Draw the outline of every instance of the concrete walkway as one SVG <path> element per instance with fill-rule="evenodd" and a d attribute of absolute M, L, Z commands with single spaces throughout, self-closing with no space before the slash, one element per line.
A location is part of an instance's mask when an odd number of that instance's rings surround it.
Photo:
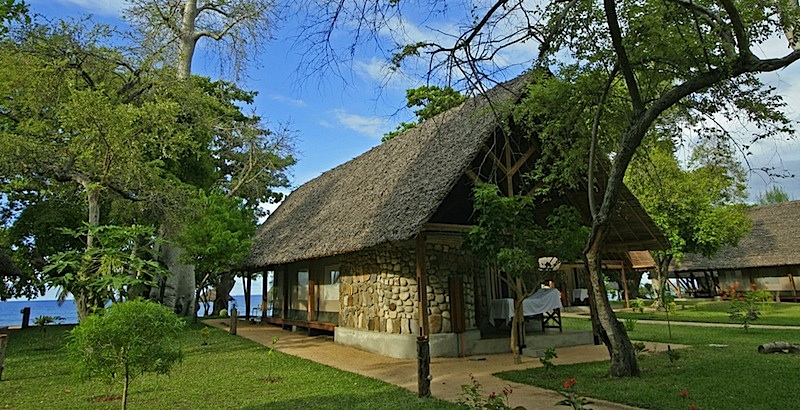
<path fill-rule="evenodd" d="M 675 326 L 713 327 L 728 328 L 742 328 L 742 324 L 728 323 L 693 322 L 681 321 L 671 321 L 669 324 Z M 749 327 L 753 329 L 793 330 L 797 330 L 800 331 L 800 326 L 776 325 L 768 325 L 750 324 Z M 562 317 L 568 317 L 589 320 L 588 313 L 562 312 Z M 663 320 L 638 319 L 638 323 L 655 324 L 667 326 L 668 322 Z"/>
<path fill-rule="evenodd" d="M 331 336 L 309 336 L 304 332 L 284 331 L 279 326 L 255 324 L 240 321 L 237 327 L 237 335 L 268 346 L 273 337 L 277 337 L 276 350 L 343 370 L 367 376 L 417 392 L 417 360 L 394 359 L 334 343 Z M 459 399 L 462 391 L 461 385 L 471 385 L 470 374 L 474 376 L 487 394 L 493 391 L 499 393 L 506 387 L 514 389 L 510 401 L 512 407 L 521 405 L 529 409 L 560 409 L 554 404 L 563 398 L 556 392 L 531 386 L 508 382 L 491 375 L 497 372 L 542 366 L 537 359 L 524 356 L 522 364 L 514 364 L 512 355 L 508 353 L 462 358 L 432 358 L 431 363 L 431 392 L 434 397 L 454 402 Z M 609 356 L 605 346 L 587 346 L 557 348 L 559 358 L 554 360 L 554 364 L 565 364 L 608 360 Z M 625 405 L 593 399 L 592 409 L 605 410 L 635 409 Z M 228 331 L 228 322 L 218 319 L 209 319 L 203 323 Z M 666 351 L 666 344 L 648 343 L 647 348 L 651 351 Z"/>

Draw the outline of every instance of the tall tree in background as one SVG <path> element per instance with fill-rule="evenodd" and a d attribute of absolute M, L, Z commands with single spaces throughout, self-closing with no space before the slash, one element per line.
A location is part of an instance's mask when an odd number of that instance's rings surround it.
<path fill-rule="evenodd" d="M 726 144 L 713 147 L 699 146 L 693 154 L 686 170 L 676 161 L 674 144 L 669 138 L 657 142 L 645 149 L 633 161 L 625 180 L 626 184 L 637 197 L 645 209 L 670 242 L 671 249 L 651 252 L 657 264 L 653 284 L 660 302 L 669 276 L 670 265 L 674 262 L 679 263 L 686 253 L 695 253 L 711 258 L 724 246 L 736 246 L 739 239 L 749 232 L 750 222 L 746 214 L 746 188 L 744 182 L 744 172 Z"/>
<path fill-rule="evenodd" d="M 144 46 L 148 50 L 147 54 L 165 59 L 169 66 L 175 67 L 179 79 L 188 79 L 192 73 L 192 63 L 199 41 L 205 38 L 213 40 L 212 48 L 216 52 L 208 54 L 218 56 L 221 65 L 230 65 L 236 75 L 240 74 L 247 63 L 255 60 L 271 38 L 271 33 L 278 18 L 276 3 L 270 0 L 226 0 L 222 1 L 202 0 L 127 0 L 128 6 L 125 11 L 126 20 L 137 30 Z"/>
<path fill-rule="evenodd" d="M 525 2 L 508 3 L 504 0 L 466 5 L 467 17 L 462 21 L 442 26 L 454 29 L 432 38 L 406 38 L 402 9 L 418 5 L 395 0 L 382 3 L 334 3 L 310 0 L 304 2 L 311 23 L 306 31 L 308 50 L 306 64 L 338 64 L 329 51 L 336 46 L 332 32 L 339 28 L 354 39 L 347 49 L 390 33 L 400 34 L 391 40 L 400 45 L 392 63 L 419 56 L 427 58 L 427 78 L 462 78 L 471 89 L 483 90 L 506 69 L 498 55 L 511 56 L 510 50 L 527 42 L 537 44 L 539 53 L 527 66 L 554 67 L 554 75 L 575 84 L 586 97 L 571 122 L 590 128 L 593 139 L 614 140 L 610 153 L 592 151 L 595 156 L 584 160 L 593 176 L 598 157 L 607 153 L 612 161 L 602 185 L 603 199 L 595 204 L 593 180 L 587 196 L 593 216 L 592 230 L 584 252 L 589 272 L 596 332 L 607 346 L 611 357 L 610 375 L 633 376 L 640 374 L 635 353 L 627 333 L 612 311 L 602 279 L 601 264 L 613 214 L 616 210 L 624 176 L 636 150 L 649 130 L 666 122 L 662 116 L 672 108 L 682 106 L 682 117 L 668 119 L 685 125 L 708 124 L 700 132 L 728 137 L 719 125 L 707 120 L 719 115 L 751 122 L 761 129 L 746 145 L 780 132 L 791 132 L 788 119 L 780 110 L 783 101 L 757 79 L 757 73 L 779 70 L 800 59 L 800 47 L 794 34 L 800 21 L 796 2 L 755 2 L 735 3 L 729 0 L 682 1 L 629 0 Z M 768 39 L 785 34 L 793 50 L 774 57 L 761 58 L 754 51 Z M 450 2 L 437 3 L 431 13 L 442 13 Z M 623 111 L 609 110 L 609 106 L 618 107 Z"/>
<path fill-rule="evenodd" d="M 125 17 L 138 33 L 146 54 L 175 68 L 178 80 L 190 80 L 192 75 L 192 63 L 200 40 L 204 38 L 213 40 L 212 46 L 223 70 L 229 67 L 237 77 L 249 62 L 256 61 L 268 41 L 278 17 L 276 3 L 268 0 L 233 0 L 219 1 L 197 0 L 128 0 Z M 228 196 L 238 196 L 251 205 L 256 202 L 280 200 L 270 188 L 289 185 L 284 172 L 294 161 L 291 157 L 291 144 L 286 130 L 269 131 L 257 116 L 246 116 L 233 104 L 243 103 L 252 104 L 255 93 L 248 93 L 229 83 L 198 80 L 209 96 L 219 98 L 218 107 L 230 105 L 216 111 L 218 123 L 211 126 L 215 133 L 208 140 L 217 160 L 212 164 L 215 180 L 210 184 L 193 184 L 207 190 L 213 187 L 224 190 Z M 182 263 L 182 250 L 167 243 L 163 246 L 164 260 L 173 274 L 163 282 L 168 298 L 162 288 L 158 299 L 171 306 L 183 299 L 182 306 L 188 306 L 197 286 L 193 267 Z M 215 306 L 226 303 L 230 286 L 218 286 L 218 301 Z M 164 225 L 161 232 L 168 238 L 176 236 L 177 229 Z M 186 314 L 195 310 L 187 309 L 180 313 Z"/>
<path fill-rule="evenodd" d="M 136 201 L 146 201 L 152 192 L 168 190 L 169 179 L 164 178 L 163 160 L 176 157 L 192 147 L 189 135 L 178 123 L 178 103 L 165 98 L 164 86 L 146 71 L 135 68 L 117 51 L 102 45 L 103 29 L 86 30 L 82 25 L 63 24 L 57 27 L 33 26 L 18 42 L 2 42 L 0 63 L 0 95 L 5 96 L 0 124 L 0 157 L 3 163 L 2 176 L 7 188 L 17 192 L 39 192 L 40 198 L 48 198 L 48 192 L 80 192 L 84 198 L 85 212 L 83 220 L 88 226 L 84 244 L 86 253 L 95 247 L 93 233 L 102 222 L 101 207 L 104 197 Z M 91 297 L 91 289 L 79 286 L 72 289 L 80 319 L 85 318 L 93 303 L 104 303 Z M 78 283 L 88 283 L 91 270 L 76 272 Z"/>

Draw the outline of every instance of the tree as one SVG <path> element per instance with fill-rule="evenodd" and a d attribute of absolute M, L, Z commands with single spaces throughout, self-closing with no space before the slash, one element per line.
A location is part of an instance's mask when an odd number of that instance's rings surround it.
<path fill-rule="evenodd" d="M 746 214 L 744 172 L 726 145 L 710 149 L 704 146 L 698 147 L 692 156 L 687 169 L 683 169 L 676 160 L 672 141 L 668 139 L 654 143 L 632 162 L 625 180 L 626 184 L 637 197 L 645 209 L 670 242 L 671 249 L 651 252 L 657 264 L 653 285 L 660 302 L 664 306 L 662 298 L 669 275 L 669 268 L 673 262 L 680 262 L 686 253 L 695 253 L 711 258 L 724 246 L 736 246 L 739 239 L 749 232 L 750 222 Z"/>
<path fill-rule="evenodd" d="M 0 48 L 0 78 L 0 95 L 5 96 L 0 117 L 0 140 L 1 176 L 7 187 L 19 193 L 37 192 L 38 199 L 78 192 L 83 196 L 84 219 L 89 226 L 83 248 L 88 253 L 95 244 L 93 228 L 101 225 L 103 198 L 130 201 L 145 201 L 156 192 L 175 191 L 171 179 L 165 175 L 163 164 L 166 159 L 174 158 L 193 147 L 186 128 L 179 124 L 179 103 L 166 97 L 165 84 L 148 71 L 134 66 L 118 51 L 100 44 L 105 34 L 102 28 L 86 29 L 80 24 L 72 25 L 64 23 L 57 27 L 35 26 L 20 32 L 20 41 L 4 42 Z M 85 318 L 90 308 L 90 289 L 75 287 L 74 292 L 80 320 Z M 90 283 L 92 272 L 82 270 L 76 283 Z"/>
<path fill-rule="evenodd" d="M 196 135 L 217 161 L 200 164 L 188 158 L 189 162 L 202 167 L 212 167 L 213 182 L 199 181 L 188 173 L 185 180 L 197 188 L 208 189 L 212 187 L 228 190 L 228 195 L 237 195 L 249 202 L 281 199 L 269 188 L 288 185 L 284 172 L 294 161 L 289 154 L 291 150 L 286 133 L 269 131 L 257 116 L 247 116 L 241 113 L 239 103 L 251 104 L 255 94 L 244 91 L 230 83 L 192 78 L 192 63 L 199 41 L 204 38 L 212 39 L 214 47 L 222 65 L 230 64 L 235 75 L 239 75 L 248 62 L 255 61 L 271 37 L 272 25 L 277 19 L 277 5 L 269 0 L 228 0 L 224 1 L 194 0 L 129 0 L 124 16 L 137 32 L 144 51 L 140 53 L 175 69 L 178 80 L 190 80 L 208 93 L 207 97 L 218 97 L 217 107 L 205 112 L 220 122 L 211 125 L 214 135 Z M 180 263 L 184 250 L 173 247 L 168 240 L 162 247 L 163 259 L 173 274 L 164 280 L 156 298 L 172 306 L 185 299 L 187 309 L 196 286 L 194 268 Z M 165 224 L 160 228 L 164 237 L 171 240 L 181 228 Z M 173 296 L 170 300 L 164 298 L 165 292 Z M 195 310 L 183 309 L 184 314 Z M 201 106 L 210 107 L 205 101 Z"/>
<path fill-rule="evenodd" d="M 742 145 L 750 145 L 771 135 L 793 132 L 782 109 L 783 101 L 759 81 L 755 74 L 782 69 L 800 58 L 800 43 L 794 36 L 800 17 L 797 3 L 735 3 L 729 0 L 687 1 L 627 1 L 605 0 L 601 2 L 555 1 L 543 3 L 494 1 L 487 4 L 475 3 L 461 23 L 441 25 L 454 30 L 426 39 L 395 38 L 398 47 L 393 64 L 418 56 L 428 59 L 426 78 L 458 77 L 473 90 L 483 90 L 492 79 L 502 78 L 502 72 L 513 65 L 499 66 L 511 49 L 527 42 L 537 42 L 539 51 L 527 67 L 554 67 L 554 75 L 572 83 L 584 98 L 568 123 L 591 130 L 592 153 L 588 161 L 590 179 L 588 197 L 593 217 L 592 229 L 584 251 L 589 277 L 595 329 L 608 348 L 611 358 L 611 376 L 637 376 L 639 372 L 634 349 L 622 324 L 618 322 L 609 304 L 602 279 L 602 257 L 627 168 L 646 134 L 653 128 L 668 126 L 665 115 L 687 127 L 702 124 L 699 133 L 718 138 L 731 137 L 713 117 L 741 118 L 754 124 L 761 130 Z M 331 32 L 340 28 L 352 36 L 349 48 L 388 33 L 406 33 L 398 27 L 405 2 L 392 1 L 364 6 L 359 2 L 349 8 L 345 3 L 305 2 L 313 21 L 305 32 L 309 51 L 307 63 L 324 63 L 334 45 Z M 777 57 L 759 58 L 752 50 L 771 37 L 785 34 L 793 50 Z M 595 169 L 606 155 L 611 162 L 603 184 L 595 180 Z M 604 194 L 598 204 L 594 197 L 596 181 Z M 430 7 L 434 14 L 447 9 L 447 2 L 440 7 Z M 604 139 L 612 151 L 601 152 Z M 680 113 L 672 115 L 670 110 L 681 108 Z"/>
<path fill-rule="evenodd" d="M 76 364 L 75 371 L 79 376 L 86 378 L 101 378 L 111 383 L 121 378 L 123 386 L 122 409 L 126 409 L 130 382 L 137 376 L 149 372 L 160 374 L 168 374 L 174 365 L 182 360 L 183 354 L 179 339 L 179 335 L 185 323 L 167 308 L 152 302 L 135 300 L 114 304 L 105 309 L 103 313 L 89 316 L 70 332 L 67 348 Z"/>
<path fill-rule="evenodd" d="M 789 201 L 790 199 L 788 194 L 778 185 L 774 185 L 768 189 L 762 194 L 758 194 L 757 201 L 758 205 L 771 205 Z"/>
<path fill-rule="evenodd" d="M 238 262 L 247 255 L 252 244 L 251 237 L 255 230 L 257 222 L 253 210 L 245 205 L 239 198 L 227 196 L 219 191 L 213 191 L 207 195 L 202 190 L 190 202 L 190 207 L 193 211 L 187 214 L 187 220 L 177 242 L 184 251 L 184 262 L 194 265 L 198 284 L 194 298 L 199 301 L 201 294 L 211 285 L 217 285 L 213 314 L 217 316 L 222 309 L 227 309 L 229 294 L 233 286 L 233 272 Z"/>
<path fill-rule="evenodd" d="M 401 122 L 395 130 L 385 134 L 382 138 L 383 143 L 399 135 L 403 132 L 416 126 L 416 125 L 441 113 L 459 105 L 466 100 L 466 96 L 460 93 L 449 86 L 442 88 L 435 86 L 422 86 L 415 89 L 406 90 L 407 108 L 418 107 L 422 107 L 414 111 L 418 121 L 409 123 Z"/>
<path fill-rule="evenodd" d="M 192 62 L 198 42 L 205 37 L 214 41 L 216 52 L 208 54 L 219 56 L 220 62 L 231 63 L 235 74 L 239 74 L 247 62 L 254 61 L 271 38 L 274 23 L 277 19 L 277 6 L 274 2 L 266 0 L 228 0 L 224 1 L 196 0 L 128 0 L 129 4 L 125 11 L 126 20 L 138 31 L 142 44 L 148 51 L 143 54 L 164 57 L 168 66 L 176 68 L 178 79 L 188 79 L 192 73 Z"/>
<path fill-rule="evenodd" d="M 9 0 L 0 0 L 0 38 L 8 33 L 8 29 L 7 24 L 16 21 L 30 22 L 28 14 L 28 5 L 23 2 L 25 1 Z"/>
<path fill-rule="evenodd" d="M 524 319 L 522 306 L 524 299 L 533 294 L 542 282 L 546 273 L 552 274 L 553 266 L 540 266 L 540 257 L 554 257 L 561 261 L 572 261 L 578 258 L 588 231 L 587 227 L 581 226 L 581 217 L 574 208 L 566 206 L 557 207 L 547 218 L 546 226 L 541 226 L 536 219 L 534 199 L 529 195 L 502 196 L 498 187 L 492 184 L 478 183 L 474 189 L 474 204 L 477 215 L 477 223 L 470 231 L 467 238 L 468 245 L 491 266 L 499 271 L 503 280 L 513 292 L 514 300 L 514 315 L 512 319 L 510 345 L 516 363 L 520 362 L 520 339 Z"/>

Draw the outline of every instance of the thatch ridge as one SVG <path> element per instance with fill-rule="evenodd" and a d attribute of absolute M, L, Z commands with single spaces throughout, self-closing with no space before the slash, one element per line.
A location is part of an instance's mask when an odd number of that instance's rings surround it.
<path fill-rule="evenodd" d="M 726 269 L 735 269 L 800 265 L 800 252 L 796 246 L 800 241 L 800 201 L 789 201 L 773 205 L 753 207 L 747 212 L 752 224 L 751 232 L 741 239 L 737 247 L 729 246 L 725 247 L 714 257 L 709 259 L 697 254 L 688 254 L 684 259 L 673 271 L 680 272 Z"/>
<path fill-rule="evenodd" d="M 345 163 L 326 172 L 292 192 L 256 232 L 254 246 L 244 263 L 245 267 L 262 267 L 356 251 L 383 243 L 410 239 L 416 235 L 433 214 L 485 141 L 498 125 L 497 112 L 506 104 L 516 102 L 527 81 L 527 76 L 520 76 L 427 121 Z"/>

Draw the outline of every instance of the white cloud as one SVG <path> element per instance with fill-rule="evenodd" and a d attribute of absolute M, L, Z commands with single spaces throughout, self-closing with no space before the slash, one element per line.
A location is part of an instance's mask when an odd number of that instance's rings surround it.
<path fill-rule="evenodd" d="M 378 117 L 367 117 L 355 114 L 352 114 L 343 109 L 337 109 L 332 112 L 333 115 L 341 125 L 347 128 L 369 137 L 374 138 L 380 138 L 390 127 L 387 121 Z"/>
<path fill-rule="evenodd" d="M 271 94 L 269 98 L 276 101 L 287 104 L 297 107 L 306 107 L 307 105 L 305 101 L 301 99 L 294 99 L 281 95 L 275 94 Z"/>
<path fill-rule="evenodd" d="M 393 70 L 387 61 L 378 57 L 373 57 L 367 60 L 359 60 L 354 63 L 354 70 L 359 77 L 370 83 L 379 83 L 382 89 L 397 90 L 404 91 L 408 89 L 415 88 L 421 85 L 420 81 L 409 76 L 402 70 Z"/>

